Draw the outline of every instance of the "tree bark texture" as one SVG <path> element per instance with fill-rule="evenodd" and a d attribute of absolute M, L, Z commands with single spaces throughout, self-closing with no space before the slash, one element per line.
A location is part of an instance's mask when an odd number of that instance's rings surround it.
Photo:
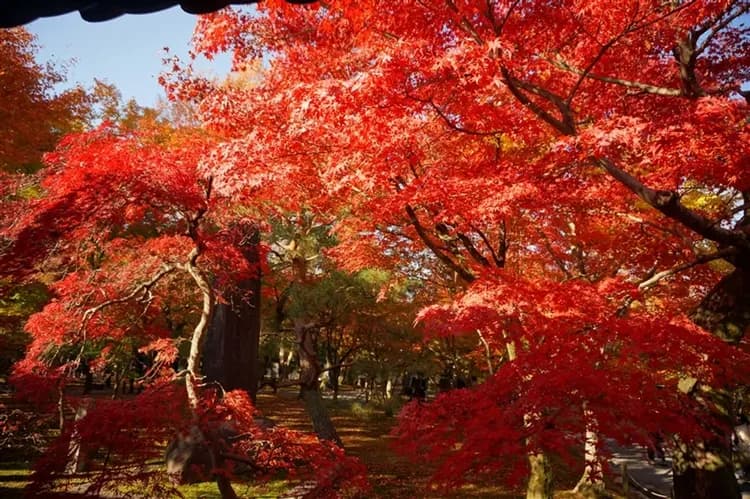
<path fill-rule="evenodd" d="M 87 471 L 92 451 L 83 441 L 75 425 L 70 438 L 68 450 L 68 460 L 65 467 L 65 473 L 72 474 Z M 86 417 L 89 409 L 93 402 L 87 398 L 76 410 L 74 425 Z"/>
<path fill-rule="evenodd" d="M 207 276 L 197 265 L 197 260 L 201 252 L 200 246 L 196 245 L 189 255 L 186 269 L 202 293 L 202 306 L 200 319 L 193 332 L 190 343 L 190 348 L 187 360 L 187 371 L 185 377 L 186 390 L 189 405 L 193 414 L 194 423 L 191 429 L 191 438 L 187 452 L 190 456 L 205 452 L 208 458 L 209 464 L 208 469 L 212 472 L 223 499 L 236 499 L 237 496 L 232 487 L 231 482 L 223 472 L 224 465 L 223 460 L 215 449 L 215 442 L 209 442 L 200 427 L 196 412 L 200 402 L 197 388 L 199 383 L 203 379 L 200 364 L 202 357 L 206 333 L 214 311 L 215 299 L 214 291 L 210 285 Z M 187 459 L 184 466 L 188 465 L 189 459 Z"/>
<path fill-rule="evenodd" d="M 724 277 L 706 296 L 692 315 L 692 319 L 700 326 L 710 331 L 723 340 L 734 343 L 739 342 L 744 336 L 750 326 L 750 271 L 737 267 L 733 272 Z"/>
<path fill-rule="evenodd" d="M 674 499 L 735 499 L 741 497 L 731 458 L 730 439 L 725 435 L 718 435 L 714 441 L 691 447 L 678 445 L 674 457 Z M 735 343 L 741 340 L 750 325 L 750 273 L 743 264 L 726 276 L 709 292 L 692 315 L 692 319 L 699 325 L 725 341 Z M 715 393 L 711 401 L 718 406 L 726 406 L 729 402 L 716 399 Z"/>
<path fill-rule="evenodd" d="M 203 371 L 208 381 L 216 381 L 226 390 L 241 389 L 247 391 L 255 402 L 259 379 L 258 364 L 259 342 L 261 320 L 260 313 L 260 293 L 261 279 L 258 269 L 258 274 L 239 283 L 236 290 L 226 297 L 227 303 L 217 303 L 208 331 L 203 357 Z M 259 232 L 255 226 L 247 229 L 241 246 L 245 257 L 252 268 L 260 269 Z"/>
<path fill-rule="evenodd" d="M 586 407 L 584 403 L 583 413 L 586 424 L 584 448 L 584 460 L 585 458 L 584 470 L 580 479 L 573 491 L 587 498 L 595 498 L 606 497 L 606 490 L 603 478 L 603 472 L 598 456 L 599 435 L 595 417 Z"/>
<path fill-rule="evenodd" d="M 535 453 L 528 456 L 530 469 L 529 472 L 529 480 L 527 486 L 526 499 L 553 499 L 553 485 L 551 465 L 546 455 L 542 453 Z"/>
<path fill-rule="evenodd" d="M 331 420 L 319 391 L 318 380 L 321 370 L 317 355 L 314 329 L 305 326 L 300 319 L 296 319 L 294 327 L 297 339 L 300 362 L 300 394 L 316 434 L 319 438 L 331 441 L 343 448 L 343 444 Z"/>
<path fill-rule="evenodd" d="M 741 499 L 741 493 L 734 473 L 734 469 L 729 452 L 728 446 L 711 446 L 704 444 L 700 448 L 683 446 L 677 446 L 673 455 L 674 478 L 673 493 L 674 499 Z"/>

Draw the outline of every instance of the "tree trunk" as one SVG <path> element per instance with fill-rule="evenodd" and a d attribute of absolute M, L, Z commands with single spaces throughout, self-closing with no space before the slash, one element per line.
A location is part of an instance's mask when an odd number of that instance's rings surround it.
<path fill-rule="evenodd" d="M 546 455 L 542 453 L 536 453 L 528 456 L 530 468 L 529 479 L 527 487 L 526 499 L 553 499 L 552 480 L 552 473 L 550 464 Z"/>
<path fill-rule="evenodd" d="M 700 326 L 710 331 L 715 335 L 727 342 L 736 343 L 742 339 L 750 326 L 750 271 L 738 267 L 733 272 L 726 276 L 707 294 L 691 317 Z"/>
<path fill-rule="evenodd" d="M 584 457 L 585 461 L 583 474 L 573 491 L 580 494 L 585 497 L 595 498 L 606 497 L 605 492 L 605 485 L 603 481 L 603 475 L 600 461 L 598 459 L 598 447 L 599 443 L 597 422 L 593 414 L 587 408 L 584 402 L 583 409 L 583 413 L 586 429 L 585 428 Z"/>
<path fill-rule="evenodd" d="M 697 447 L 676 446 L 673 456 L 674 478 L 673 499 L 740 499 L 741 493 L 734 473 L 734 469 L 728 448 L 712 447 L 703 444 Z"/>
<path fill-rule="evenodd" d="M 302 388 L 302 398 L 307 412 L 311 420 L 314 431 L 319 438 L 330 441 L 343 448 L 343 444 L 331 420 L 318 389 Z"/>
<path fill-rule="evenodd" d="M 65 468 L 65 473 L 72 474 L 87 471 L 92 453 L 92 449 L 88 448 L 87 444 L 83 442 L 77 428 L 74 426 L 68 448 L 68 459 Z M 81 405 L 76 410 L 74 425 L 85 418 L 92 403 L 91 399 L 85 399 Z"/>
<path fill-rule="evenodd" d="M 338 401 L 339 387 L 340 389 L 339 381 L 342 369 L 340 365 L 332 367 L 329 371 L 329 380 L 331 384 L 331 387 L 333 391 L 333 399 Z"/>
<path fill-rule="evenodd" d="M 331 441 L 343 448 L 343 444 L 331 420 L 319 391 L 318 380 L 321 370 L 316 353 L 314 331 L 310 328 L 305 326 L 300 319 L 296 319 L 294 326 L 298 344 L 300 363 L 300 396 L 304 403 L 316 434 L 319 438 Z"/>
<path fill-rule="evenodd" d="M 729 440 L 725 435 L 718 435 L 713 441 L 691 446 L 681 445 L 676 446 L 673 462 L 675 499 L 736 499 L 741 496 L 731 459 L 731 452 Z M 725 341 L 735 343 L 741 340 L 750 326 L 750 273 L 747 269 L 747 261 L 738 262 L 736 269 L 720 281 L 706 296 L 693 314 L 692 319 L 699 325 Z M 727 401 L 717 400 L 718 394 L 707 394 L 718 407 L 728 408 Z"/>
<path fill-rule="evenodd" d="M 259 383 L 258 359 L 260 328 L 260 276 L 258 275 L 239 282 L 235 291 L 226 297 L 227 303 L 217 303 L 207 334 L 206 343 L 203 355 L 203 371 L 208 380 L 217 382 L 226 390 L 240 389 L 248 391 L 254 403 Z M 241 243 L 243 254 L 250 266 L 259 269 L 260 258 L 259 249 L 259 231 L 254 227 L 247 227 Z"/>
<path fill-rule="evenodd" d="M 214 310 L 215 300 L 214 292 L 206 276 L 197 266 L 197 260 L 200 254 L 200 247 L 196 246 L 191 252 L 185 267 L 202 294 L 202 306 L 200 318 L 194 329 L 191 337 L 189 354 L 187 360 L 187 371 L 185 377 L 185 383 L 188 401 L 193 417 L 191 454 L 206 451 L 209 462 L 209 468 L 213 475 L 223 499 L 238 499 L 232 487 L 231 482 L 225 473 L 223 458 L 216 450 L 216 442 L 209 442 L 204 432 L 200 429 L 197 412 L 200 401 L 197 389 L 197 385 L 202 379 L 199 363 L 201 358 L 206 334 Z"/>
<path fill-rule="evenodd" d="M 288 381 L 291 369 L 291 365 L 294 358 L 294 349 L 286 350 L 282 344 L 279 351 L 279 381 Z"/>
<path fill-rule="evenodd" d="M 528 499 L 552 499 L 553 495 L 553 479 L 551 467 L 549 460 L 545 454 L 539 452 L 537 453 L 529 453 L 528 457 L 529 465 L 529 476 L 526 497 Z M 517 358 L 516 346 L 513 341 L 507 341 L 506 346 L 509 362 L 513 361 Z M 524 425 L 529 425 L 535 416 L 527 413 L 524 417 Z"/>

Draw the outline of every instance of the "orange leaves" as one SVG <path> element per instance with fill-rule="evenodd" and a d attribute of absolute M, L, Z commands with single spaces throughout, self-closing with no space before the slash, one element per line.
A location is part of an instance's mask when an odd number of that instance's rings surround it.
<path fill-rule="evenodd" d="M 42 153 L 51 150 L 61 135 L 78 127 L 87 110 L 87 99 L 83 89 L 77 88 L 61 93 L 53 92 L 53 86 L 64 78 L 63 71 L 50 65 L 42 66 L 35 61 L 36 46 L 32 35 L 23 28 L 0 29 L 0 86 L 3 90 L 3 104 L 0 110 L 0 120 L 3 124 L 3 132 L 0 138 L 0 169 L 8 171 L 34 171 L 39 168 Z"/>

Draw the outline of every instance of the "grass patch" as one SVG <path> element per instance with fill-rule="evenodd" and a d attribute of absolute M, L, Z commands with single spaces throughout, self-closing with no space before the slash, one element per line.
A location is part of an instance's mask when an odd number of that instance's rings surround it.
<path fill-rule="evenodd" d="M 2 463 L 0 470 L 0 486 L 7 488 L 22 488 L 29 483 L 29 478 L 32 472 L 30 463 L 21 462 L 10 462 L 8 463 Z"/>
<path fill-rule="evenodd" d="M 368 402 L 357 400 L 339 400 L 335 401 L 326 399 L 325 403 L 331 414 L 345 417 L 349 416 L 364 422 L 372 422 L 382 420 L 383 417 L 391 418 L 397 415 L 404 403 L 399 397 L 394 397 L 383 401 L 372 400 Z"/>
<path fill-rule="evenodd" d="M 258 484 L 247 484 L 239 482 L 233 482 L 233 486 L 239 497 L 265 498 L 276 498 L 282 495 L 289 490 L 289 483 L 282 480 L 272 480 L 267 482 Z M 215 482 L 202 482 L 194 484 L 184 485 L 178 487 L 179 492 L 187 499 L 219 499 L 221 496 Z"/>
<path fill-rule="evenodd" d="M 29 478 L 32 472 L 30 463 L 24 462 L 6 462 L 0 464 L 0 497 L 7 499 L 21 499 L 24 494 L 23 488 L 29 483 Z"/>

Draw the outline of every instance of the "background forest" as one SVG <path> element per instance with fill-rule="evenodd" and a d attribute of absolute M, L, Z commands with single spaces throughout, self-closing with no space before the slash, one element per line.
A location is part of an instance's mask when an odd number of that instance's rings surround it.
<path fill-rule="evenodd" d="M 740 498 L 742 458 L 732 446 L 734 427 L 744 420 L 750 369 L 746 333 L 750 324 L 750 1 L 489 1 L 323 2 L 301 6 L 270 0 L 256 8 L 226 9 L 197 18 L 192 57 L 231 53 L 233 74 L 224 79 L 207 78 L 187 60 L 169 57 L 160 80 L 170 99 L 153 109 L 123 101 L 115 85 L 104 82 L 60 92 L 63 71 L 36 61 L 34 39 L 24 28 L 0 29 L 0 290 L 0 358 L 9 393 L 0 409 L 3 452 L 39 451 L 26 491 L 34 497 L 65 493 L 114 497 L 165 497 L 186 493 L 179 483 L 210 480 L 223 498 L 257 494 L 238 491 L 247 483 L 282 482 L 280 496 L 349 497 L 487 494 L 547 498 L 571 488 L 570 496 L 600 497 L 623 493 L 609 465 L 614 448 L 663 445 L 670 457 L 674 498 Z M 424 489 L 384 488 L 372 459 L 340 431 L 342 406 L 350 412 L 375 410 L 394 451 L 424 468 Z M 308 427 L 284 425 L 284 407 L 305 410 Z"/>

